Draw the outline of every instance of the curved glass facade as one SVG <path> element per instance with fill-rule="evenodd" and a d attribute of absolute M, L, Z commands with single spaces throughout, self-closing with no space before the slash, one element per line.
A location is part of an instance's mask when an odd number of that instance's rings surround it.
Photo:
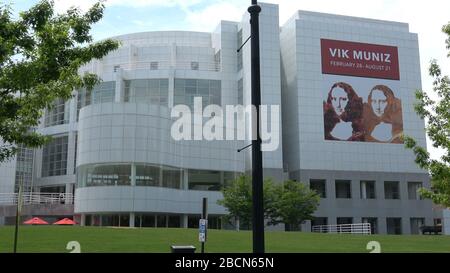
<path fill-rule="evenodd" d="M 79 187 L 106 186 L 127 186 L 131 185 L 131 165 L 126 164 L 120 165 L 104 165 L 97 164 L 93 165 L 90 165 L 78 168 L 77 177 L 79 183 L 78 184 Z"/>
<path fill-rule="evenodd" d="M 138 102 L 151 104 L 156 105 L 168 106 L 169 83 L 168 79 L 139 79 L 137 80 L 125 80 L 124 102 Z"/>
<path fill-rule="evenodd" d="M 134 185 L 139 186 L 160 187 L 178 189 L 184 189 L 204 191 L 219 191 L 225 185 L 239 174 L 232 172 L 227 172 L 219 171 L 183 169 L 165 166 L 159 166 L 148 164 L 133 164 L 92 164 L 81 166 L 77 168 L 77 181 L 78 187 L 115 186 L 129 186 Z M 187 179 L 184 178 L 187 172 Z"/>
<path fill-rule="evenodd" d="M 84 89 L 79 90 L 77 96 L 77 121 L 78 119 L 80 110 L 84 107 L 93 104 L 112 102 L 114 101 L 115 93 L 115 81 L 111 81 L 107 82 L 102 82 L 95 86 L 91 91 Z"/>
<path fill-rule="evenodd" d="M 221 80 L 189 79 L 175 79 L 174 86 L 174 105 L 183 104 L 188 106 L 193 110 L 194 100 L 195 97 L 201 97 L 202 101 L 203 107 L 213 104 L 217 105 L 221 105 Z"/>

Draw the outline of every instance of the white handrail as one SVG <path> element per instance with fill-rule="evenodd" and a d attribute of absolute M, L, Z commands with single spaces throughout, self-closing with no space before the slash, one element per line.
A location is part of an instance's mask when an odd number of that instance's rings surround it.
<path fill-rule="evenodd" d="M 312 228 L 312 232 L 323 233 L 332 233 L 353 234 L 362 234 L 369 235 L 372 233 L 371 230 L 371 224 L 369 223 L 361 223 L 357 224 L 353 224 L 331 225 L 325 225 L 313 226 Z"/>
<path fill-rule="evenodd" d="M 138 61 L 130 63 L 117 63 L 114 65 L 110 64 L 106 65 L 101 63 L 92 63 L 83 68 L 82 71 L 88 71 L 91 73 L 96 73 L 100 74 L 106 72 L 113 72 L 115 69 L 120 68 L 124 70 L 162 70 L 175 69 L 188 70 L 211 71 L 216 72 L 220 71 L 221 65 L 220 61 L 201 61 L 181 60 L 177 60 L 174 62 L 167 60 L 156 60 L 154 61 Z"/>
<path fill-rule="evenodd" d="M 22 197 L 22 201 L 24 205 L 33 204 L 74 204 L 74 197 L 72 193 L 38 193 L 34 192 L 32 193 L 26 192 L 28 193 L 23 193 Z M 18 193 L 0 193 L 0 205 L 13 205 L 17 204 L 18 197 Z"/>

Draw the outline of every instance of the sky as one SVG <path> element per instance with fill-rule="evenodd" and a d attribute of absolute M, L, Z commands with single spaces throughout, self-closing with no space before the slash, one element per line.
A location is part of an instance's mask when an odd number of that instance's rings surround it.
<path fill-rule="evenodd" d="M 450 0 L 413 1 L 409 0 L 319 0 L 311 1 L 289 0 L 266 0 L 260 2 L 274 3 L 279 5 L 280 13 L 280 25 L 284 24 L 297 10 L 313 11 L 402 22 L 410 24 L 410 32 L 418 33 L 421 58 L 422 84 L 423 89 L 427 91 L 432 90 L 432 79 L 428 74 L 429 63 L 433 59 L 437 60 L 445 74 L 450 75 L 450 61 L 447 57 L 448 50 L 444 47 L 446 37 L 441 31 L 442 26 L 450 22 Z M 240 21 L 242 16 L 251 2 L 250 0 L 107 0 L 105 3 L 107 7 L 104 18 L 93 29 L 94 38 L 98 40 L 113 36 L 129 33 L 148 31 L 173 30 L 184 30 L 212 32 L 221 20 Z M 64 12 L 68 7 L 77 6 L 86 11 L 96 0 L 55 0 L 55 7 L 58 12 Z M 15 11 L 26 10 L 39 0 L 0 0 L 0 3 L 11 3 Z M 442 152 L 434 149 L 428 144 L 429 150 L 436 159 Z"/>

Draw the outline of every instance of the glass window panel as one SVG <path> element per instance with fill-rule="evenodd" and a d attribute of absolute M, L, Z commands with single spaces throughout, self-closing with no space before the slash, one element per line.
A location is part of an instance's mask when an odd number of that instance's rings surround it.
<path fill-rule="evenodd" d="M 184 88 L 175 88 L 174 90 L 174 94 L 177 95 L 185 96 L 183 95 L 185 95 L 185 91 Z"/>
<path fill-rule="evenodd" d="M 197 94 L 197 88 L 195 87 L 186 87 L 185 91 L 186 93 L 186 95 L 193 95 Z"/>
<path fill-rule="evenodd" d="M 169 84 L 169 80 L 167 79 L 160 79 L 159 81 L 160 87 L 161 89 L 165 89 L 168 88 Z"/>
<path fill-rule="evenodd" d="M 133 80 L 129 81 L 129 91 L 127 91 L 127 102 L 136 102 L 167 106 L 168 104 L 168 79 L 151 79 L 147 80 Z"/>
<path fill-rule="evenodd" d="M 58 137 L 54 138 L 52 142 L 44 146 L 43 151 L 42 171 L 41 173 L 42 177 L 45 177 L 59 175 L 65 175 L 66 173 L 67 164 L 68 136 L 64 136 L 62 137 Z"/>
<path fill-rule="evenodd" d="M 183 79 L 175 79 L 174 85 L 175 89 L 184 89 L 185 84 L 185 80 Z"/>
<path fill-rule="evenodd" d="M 210 104 L 221 105 L 221 99 L 222 98 L 218 97 L 213 96 L 212 98 L 211 96 L 210 103 Z"/>
<path fill-rule="evenodd" d="M 114 80 L 109 82 L 102 82 L 95 86 L 94 86 L 92 90 L 88 90 L 84 89 L 79 90 L 77 96 L 77 119 L 78 121 L 79 112 L 82 108 L 91 104 L 96 104 L 100 103 L 113 102 L 115 95 L 115 84 Z M 125 82 L 126 89 L 127 91 L 127 82 Z"/>
<path fill-rule="evenodd" d="M 198 90 L 198 94 L 204 96 L 202 95 L 206 96 L 209 96 L 209 89 L 208 87 L 204 88 L 206 87 L 199 87 Z"/>
<path fill-rule="evenodd" d="M 326 180 L 321 180 L 311 179 L 310 182 L 310 189 L 315 191 L 319 194 L 321 198 L 326 198 Z"/>
<path fill-rule="evenodd" d="M 44 126 L 47 127 L 64 124 L 68 123 L 69 119 L 69 106 L 68 104 L 66 108 L 66 103 L 64 100 L 60 99 L 56 99 L 52 104 L 52 106 L 48 109 L 47 109 L 44 120 Z"/>
<path fill-rule="evenodd" d="M 185 86 L 193 87 L 197 87 L 197 80 L 195 79 L 186 79 L 185 82 Z"/>
<path fill-rule="evenodd" d="M 219 171 L 213 171 L 193 170 L 188 170 L 188 186 L 190 190 L 216 191 L 220 190 L 223 184 L 221 180 Z"/>
<path fill-rule="evenodd" d="M 221 81 L 217 80 L 210 80 L 210 88 L 213 90 L 219 90 L 220 92 L 221 86 Z"/>
<path fill-rule="evenodd" d="M 384 183 L 385 195 L 385 199 L 400 199 L 400 193 L 399 182 L 397 181 L 387 181 Z"/>
<path fill-rule="evenodd" d="M 198 80 L 198 88 L 202 88 L 209 89 L 209 80 Z"/>
<path fill-rule="evenodd" d="M 181 171 L 178 169 L 163 169 L 163 178 L 162 176 L 163 182 L 163 187 L 179 189 L 181 188 Z"/>

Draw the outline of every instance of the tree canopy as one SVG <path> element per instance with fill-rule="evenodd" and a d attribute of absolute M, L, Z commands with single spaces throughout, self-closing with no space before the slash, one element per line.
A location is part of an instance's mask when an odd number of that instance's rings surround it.
<path fill-rule="evenodd" d="M 239 229 L 241 225 L 247 228 L 250 228 L 252 221 L 252 179 L 248 176 L 242 175 L 232 181 L 230 185 L 222 189 L 224 199 L 218 201 L 218 204 L 228 208 L 228 217 L 233 217 L 238 221 L 236 229 Z M 268 215 L 273 207 L 272 205 L 274 196 L 273 183 L 270 179 L 264 181 L 263 193 L 265 195 L 263 200 L 264 204 L 265 215 Z"/>
<path fill-rule="evenodd" d="M 426 132 L 429 138 L 432 142 L 433 147 L 443 149 L 444 155 L 439 159 L 432 159 L 427 151 L 424 147 L 420 147 L 414 139 L 410 137 L 405 136 L 405 144 L 407 148 L 412 149 L 416 157 L 415 162 L 422 168 L 429 171 L 431 178 L 431 189 L 422 188 L 420 192 L 423 197 L 431 199 L 434 203 L 445 207 L 450 208 L 450 80 L 449 76 L 443 75 L 440 67 L 437 61 L 433 60 L 429 69 L 430 75 L 434 78 L 433 87 L 433 91 L 437 96 L 436 100 L 431 99 L 429 95 L 424 91 L 417 91 L 416 95 L 418 102 L 415 106 L 415 110 L 421 118 L 427 120 Z M 446 46 L 450 51 L 450 23 L 441 29 L 447 35 Z M 450 57 L 449 51 L 448 57 Z"/>
<path fill-rule="evenodd" d="M 93 25 L 101 20 L 105 8 L 103 2 L 97 2 L 85 14 L 78 8 L 71 8 L 63 14 L 56 14 L 54 8 L 54 2 L 50 0 L 43 0 L 27 11 L 22 12 L 15 19 L 10 5 L 0 6 L 0 162 L 4 161 L 14 155 L 19 144 L 33 148 L 41 146 L 48 142 L 50 138 L 34 132 L 33 128 L 37 128 L 44 109 L 51 107 L 54 100 L 58 98 L 66 100 L 70 98 L 73 90 L 81 88 L 91 88 L 101 80 L 95 75 L 87 73 L 81 76 L 78 72 L 80 67 L 94 59 L 100 59 L 119 46 L 118 42 L 109 40 L 93 43 L 93 38 L 90 32 Z"/>
<path fill-rule="evenodd" d="M 298 226 L 307 220 L 313 220 L 313 213 L 316 211 L 320 201 L 320 197 L 315 191 L 310 189 L 307 185 L 291 180 L 289 180 L 276 187 L 275 200 L 273 204 L 274 208 L 269 216 L 269 225 L 274 225 L 284 223 L 286 231 L 296 230 Z"/>
<path fill-rule="evenodd" d="M 312 215 L 319 204 L 320 198 L 318 194 L 302 183 L 290 180 L 280 184 L 273 183 L 269 178 L 264 183 L 263 191 L 264 213 L 268 225 L 276 225 L 282 223 L 286 224 L 286 230 L 295 230 L 300 224 L 306 220 L 312 219 Z M 217 202 L 228 209 L 228 217 L 233 217 L 247 227 L 250 228 L 252 217 L 252 179 L 248 176 L 241 176 L 236 179 L 228 186 L 222 189 L 224 198 Z"/>

